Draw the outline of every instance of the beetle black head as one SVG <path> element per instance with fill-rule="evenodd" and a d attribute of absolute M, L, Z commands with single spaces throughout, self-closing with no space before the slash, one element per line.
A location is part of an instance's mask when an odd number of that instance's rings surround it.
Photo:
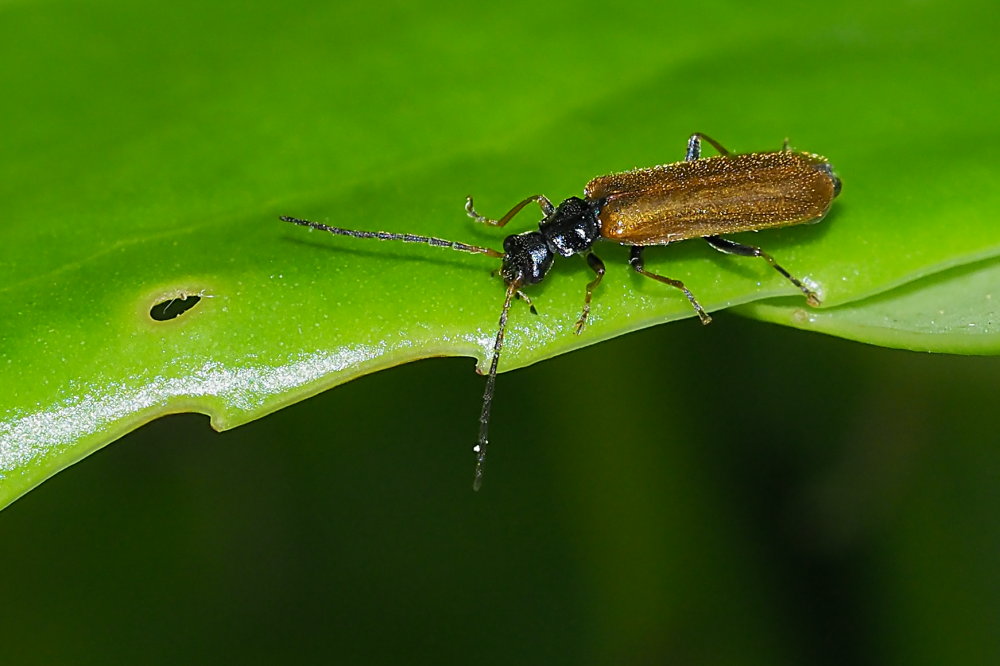
<path fill-rule="evenodd" d="M 551 267 L 554 259 L 554 255 L 547 245 L 545 237 L 537 231 L 531 231 L 506 237 L 503 243 L 505 253 L 500 271 L 501 275 L 507 284 L 516 283 L 520 285 L 534 284 L 541 281 Z"/>
<path fill-rule="evenodd" d="M 588 251 L 601 234 L 597 216 L 604 201 L 589 201 L 576 197 L 572 197 L 565 200 L 539 224 L 539 232 L 543 235 L 550 250 L 562 256 L 569 256 Z"/>

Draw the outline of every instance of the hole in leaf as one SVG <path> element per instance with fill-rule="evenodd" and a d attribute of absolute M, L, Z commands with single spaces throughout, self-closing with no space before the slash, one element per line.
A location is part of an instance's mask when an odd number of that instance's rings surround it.
<path fill-rule="evenodd" d="M 196 295 L 187 295 L 182 297 L 172 298 L 153 305 L 149 313 L 152 319 L 158 321 L 166 321 L 177 317 L 183 314 L 195 306 L 202 298 Z"/>

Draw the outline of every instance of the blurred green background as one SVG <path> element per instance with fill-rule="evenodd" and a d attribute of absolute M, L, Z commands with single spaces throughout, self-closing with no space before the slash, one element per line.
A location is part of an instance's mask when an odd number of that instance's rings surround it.
<path fill-rule="evenodd" d="M 765 325 L 720 312 L 710 328 L 687 321 L 637 332 L 499 377 L 492 432 L 493 449 L 483 493 L 471 493 L 471 448 L 483 385 L 468 358 L 427 360 L 367 376 L 220 435 L 201 415 L 176 415 L 153 422 L 62 473 L 0 513 L 0 658 L 5 663 L 244 663 L 887 664 L 998 662 L 1000 457 L 994 417 L 998 360 L 893 351 Z M 945 156 L 995 146 L 996 134 L 977 135 L 996 107 L 995 8 L 988 2 L 853 4 L 564 5 L 161 4 L 24 1 L 1 5 L 7 156 L 0 164 L 5 211 L 13 219 L 64 218 L 67 229 L 23 226 L 46 249 L 36 270 L 44 277 L 104 236 L 111 258 L 123 223 L 154 234 L 174 226 L 204 231 L 198 256 L 227 257 L 227 238 L 242 228 L 261 254 L 229 262 L 274 277 L 271 250 L 303 263 L 284 268 L 302 277 L 332 258 L 309 245 L 279 244 L 261 219 L 300 200 L 309 215 L 388 193 L 361 212 L 378 221 L 427 215 L 439 234 L 462 223 L 446 215 L 469 190 L 486 191 L 496 207 L 532 186 L 560 197 L 608 166 L 631 167 L 678 144 L 661 162 L 678 158 L 690 131 L 706 131 L 738 149 L 761 148 L 790 134 L 804 147 L 855 159 L 834 219 L 805 238 L 882 239 L 888 264 L 921 254 L 906 244 L 909 219 L 892 211 L 953 206 L 954 230 L 989 219 L 975 197 L 944 187 L 911 192 L 915 167 L 894 180 L 884 172 L 934 150 Z M 485 280 L 438 297 L 470 321 L 494 321 L 499 287 Z M 119 274 L 93 276 L 94 300 L 76 300 L 72 317 L 82 321 L 127 291 Z M 543 315 L 575 319 L 581 270 L 548 288 Z M 463 259 L 429 262 L 427 254 L 387 280 L 413 287 L 417 275 L 461 269 Z M 279 290 L 260 296 L 258 313 L 281 323 L 310 315 L 280 310 Z M 672 256 L 710 273 L 722 264 L 681 247 Z M 960 247 L 966 236 L 922 225 L 923 237 Z M 844 58 L 838 81 L 818 78 L 832 53 Z M 858 176 L 868 169 L 892 184 L 883 197 Z M 186 264 L 182 252 L 150 266 L 150 273 Z M 788 235 L 775 243 L 788 258 L 804 245 Z M 608 100 L 604 86 L 653 95 Z M 879 140 L 909 149 L 889 157 L 874 154 Z M 3 389 L 23 381 L 9 356 Z M 727 96 L 734 88 L 766 91 L 753 98 Z M 420 214 L 399 206 L 417 190 Z M 717 94 L 712 84 L 721 67 L 729 87 Z"/>
<path fill-rule="evenodd" d="M 502 376 L 494 423 L 495 450 L 482 493 L 471 493 L 470 430 L 483 388 L 468 359 L 427 360 L 365 377 L 230 432 L 215 434 L 202 416 L 177 415 L 154 422 L 51 480 L 0 514 L 4 618 L 0 630 L 7 663 L 199 662 L 474 663 L 916 664 L 993 662 L 998 653 L 1000 462 L 995 426 L 997 359 L 950 357 L 886 350 L 722 316 L 709 328 L 688 322 L 647 330 Z"/>

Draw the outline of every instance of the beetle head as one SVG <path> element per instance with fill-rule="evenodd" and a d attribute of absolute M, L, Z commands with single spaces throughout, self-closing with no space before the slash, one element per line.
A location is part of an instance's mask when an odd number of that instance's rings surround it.
<path fill-rule="evenodd" d="M 554 256 L 547 244 L 544 236 L 536 231 L 532 231 L 508 236 L 504 241 L 503 245 L 505 253 L 500 271 L 501 275 L 507 284 L 514 284 L 525 285 L 538 283 L 543 279 L 552 265 Z"/>

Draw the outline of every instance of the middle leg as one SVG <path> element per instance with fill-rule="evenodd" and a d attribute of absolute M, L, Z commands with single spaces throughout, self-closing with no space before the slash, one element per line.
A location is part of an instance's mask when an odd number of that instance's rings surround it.
<path fill-rule="evenodd" d="M 705 311 L 689 289 L 681 281 L 665 277 L 645 270 L 642 254 L 644 247 L 640 246 L 633 246 L 630 253 L 629 264 L 633 270 L 643 275 L 664 283 L 681 290 L 686 296 L 698 315 L 702 324 L 710 324 L 711 318 Z"/>

